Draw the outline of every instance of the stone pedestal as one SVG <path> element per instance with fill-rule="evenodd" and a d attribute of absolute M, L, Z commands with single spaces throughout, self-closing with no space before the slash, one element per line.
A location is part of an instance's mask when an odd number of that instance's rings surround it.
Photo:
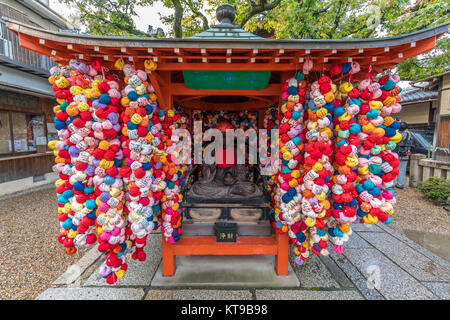
<path fill-rule="evenodd" d="M 409 182 L 409 186 L 412 187 L 417 187 L 418 183 L 422 181 L 421 172 L 419 164 L 419 161 L 426 158 L 426 156 L 422 154 L 412 154 L 410 157 L 410 167 Z"/>

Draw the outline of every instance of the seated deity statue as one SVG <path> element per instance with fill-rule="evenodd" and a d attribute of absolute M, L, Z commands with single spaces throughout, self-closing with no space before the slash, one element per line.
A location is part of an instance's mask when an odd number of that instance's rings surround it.
<path fill-rule="evenodd" d="M 261 197 L 263 194 L 259 187 L 248 179 L 246 173 L 247 169 L 245 164 L 236 164 L 236 148 L 220 148 L 215 155 L 216 162 L 212 164 L 202 163 L 202 178 L 195 182 L 187 192 L 186 196 L 202 200 L 215 200 L 220 199 L 223 201 L 244 199 Z M 231 124 L 224 122 L 218 124 L 217 128 L 225 135 L 226 129 L 232 129 Z"/>

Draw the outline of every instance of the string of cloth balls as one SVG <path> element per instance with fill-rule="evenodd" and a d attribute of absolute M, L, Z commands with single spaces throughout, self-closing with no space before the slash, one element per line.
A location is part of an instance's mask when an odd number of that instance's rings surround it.
<path fill-rule="evenodd" d="M 48 144 L 55 154 L 55 164 L 52 169 L 59 175 L 56 187 L 60 234 L 57 239 L 65 248 L 66 254 L 74 254 L 79 247 L 90 247 L 97 243 L 105 259 L 99 271 L 108 284 L 116 283 L 125 276 L 130 259 L 144 261 L 148 234 L 160 227 L 166 242 L 175 243 L 182 235 L 182 191 L 187 173 L 191 166 L 177 160 L 178 153 L 188 137 L 174 133 L 176 129 L 188 128 L 187 117 L 182 111 L 172 109 L 165 111 L 159 108 L 155 91 L 148 78 L 148 73 L 157 69 L 156 62 L 145 60 L 143 71 L 119 58 L 115 63 L 115 70 L 109 72 L 98 59 L 90 65 L 72 59 L 68 65 L 53 67 L 49 79 L 58 105 L 54 107 L 54 123 L 59 139 Z M 281 85 L 281 106 L 266 110 L 263 128 L 279 130 L 279 154 L 275 161 L 261 161 L 260 167 L 276 166 L 277 170 L 269 179 L 268 186 L 271 197 L 271 222 L 276 232 L 288 234 L 296 256 L 295 262 L 301 266 L 312 254 L 328 255 L 330 249 L 342 254 L 344 244 L 352 233 L 350 223 L 390 223 L 395 201 L 394 181 L 399 172 L 398 155 L 392 151 L 401 140 L 400 123 L 391 116 L 401 111 L 399 77 L 388 74 L 375 81 L 369 71 L 365 79 L 357 83 L 351 83 L 352 75 L 361 70 L 357 62 L 332 65 L 328 75 L 323 74 L 315 81 L 308 81 L 313 61 L 306 60 L 301 71 Z M 349 81 L 337 85 L 331 80 L 334 76 L 348 74 Z M 245 124 L 243 128 L 256 127 L 256 119 L 253 114 Z M 231 116 L 233 123 L 251 113 L 243 113 L 238 117 Z M 218 120 L 209 115 L 209 124 Z M 267 139 L 270 147 L 270 133 Z"/>

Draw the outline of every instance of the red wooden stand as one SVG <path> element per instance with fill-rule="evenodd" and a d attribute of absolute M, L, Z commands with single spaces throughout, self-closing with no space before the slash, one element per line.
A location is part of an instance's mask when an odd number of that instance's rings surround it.
<path fill-rule="evenodd" d="M 282 234 L 276 233 L 276 235 L 269 237 L 238 237 L 237 242 L 233 243 L 217 243 L 215 237 L 183 237 L 177 242 L 169 245 L 162 234 L 162 250 L 163 276 L 173 276 L 176 268 L 176 261 L 175 257 L 178 255 L 275 255 L 276 259 L 275 268 L 278 275 L 288 275 L 288 261 L 289 241 L 287 233 Z"/>

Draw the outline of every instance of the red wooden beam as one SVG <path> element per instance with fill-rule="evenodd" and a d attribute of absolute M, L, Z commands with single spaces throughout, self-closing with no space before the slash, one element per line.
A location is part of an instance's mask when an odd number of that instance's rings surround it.
<path fill-rule="evenodd" d="M 202 101 L 198 100 L 182 101 L 177 101 L 176 99 L 177 104 L 181 105 L 187 109 L 200 110 L 205 110 L 218 111 L 223 110 L 232 111 L 253 110 L 257 110 L 262 108 L 266 108 L 274 104 L 275 102 L 256 101 L 252 101 L 235 103 L 215 103 Z"/>
<path fill-rule="evenodd" d="M 275 96 L 280 95 L 281 90 L 280 85 L 276 84 L 269 84 L 267 88 L 259 90 L 247 90 L 215 89 L 191 89 L 186 87 L 184 83 L 172 83 L 170 86 L 174 94 L 182 96 L 196 96 L 200 95 L 207 96 L 215 96 L 219 95 L 224 96 L 224 95 L 235 96 Z"/>
<path fill-rule="evenodd" d="M 162 92 L 161 88 L 154 71 L 153 71 L 149 73 L 148 76 L 158 98 L 158 104 L 163 110 L 167 110 L 169 106 L 168 105 L 166 100 L 164 94 L 168 94 Z"/>

